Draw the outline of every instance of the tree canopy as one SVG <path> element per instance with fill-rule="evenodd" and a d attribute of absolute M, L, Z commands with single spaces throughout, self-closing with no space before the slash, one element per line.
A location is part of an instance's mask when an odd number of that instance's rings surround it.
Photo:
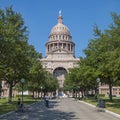
<path fill-rule="evenodd" d="M 13 101 L 12 100 L 12 88 L 20 83 L 21 78 L 24 78 L 25 80 L 25 84 L 29 84 L 27 89 L 29 88 L 30 90 L 30 83 L 36 83 L 33 85 L 35 85 L 34 89 L 40 89 L 40 85 L 45 83 L 43 79 L 46 74 L 45 73 L 44 69 L 43 69 L 41 64 L 40 61 L 38 63 L 37 59 L 39 59 L 43 56 L 37 52 L 36 51 L 33 45 L 29 45 L 28 40 L 29 33 L 28 30 L 27 26 L 25 26 L 24 19 L 23 19 L 21 14 L 16 12 L 11 8 L 13 7 L 9 7 L 4 10 L 5 9 L 0 9 L 0 79 L 4 80 L 8 85 L 9 89 L 9 102 Z"/>
<path fill-rule="evenodd" d="M 111 13 L 111 16 L 113 20 L 113 23 L 109 25 L 109 28 L 104 30 L 102 33 L 100 29 L 99 29 L 97 25 L 94 26 L 94 30 L 93 28 L 95 38 L 91 39 L 89 42 L 88 46 L 84 51 L 86 57 L 81 59 L 79 68 L 77 68 L 78 70 L 76 73 L 74 68 L 71 74 L 71 71 L 65 83 L 69 85 L 70 80 L 71 82 L 72 86 L 73 85 L 77 79 L 77 84 L 75 84 L 77 87 L 78 83 L 83 83 L 83 85 L 87 85 L 87 87 L 90 87 L 90 85 L 92 89 L 93 85 L 95 89 L 96 85 L 96 79 L 99 77 L 102 83 L 108 84 L 109 86 L 109 94 L 111 102 L 112 100 L 112 86 L 119 85 L 120 81 L 120 53 L 120 15 L 118 15 L 115 13 Z M 74 71 L 77 75 L 74 76 L 74 80 L 73 77 L 70 75 L 74 74 Z M 67 82 L 69 77 L 69 82 Z M 76 76 L 80 75 L 79 76 L 79 77 Z"/>

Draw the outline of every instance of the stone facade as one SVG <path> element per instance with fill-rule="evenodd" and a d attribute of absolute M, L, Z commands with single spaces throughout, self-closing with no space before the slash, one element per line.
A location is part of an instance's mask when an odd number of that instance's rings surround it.
<path fill-rule="evenodd" d="M 99 94 L 106 95 L 104 96 L 109 97 L 109 86 L 106 84 L 102 84 L 101 86 L 100 84 L 99 90 Z M 112 89 L 112 94 L 113 96 L 120 97 L 120 86 L 113 86 Z"/>
<path fill-rule="evenodd" d="M 48 41 L 45 46 L 46 46 L 46 57 L 41 59 L 40 61 L 42 62 L 43 68 L 44 68 L 51 73 L 58 79 L 59 87 L 60 89 L 61 87 L 62 89 L 65 78 L 65 75 L 69 72 L 69 68 L 73 68 L 78 66 L 79 58 L 75 58 L 75 45 L 73 41 L 72 40 L 72 35 L 71 37 L 70 32 L 68 28 L 68 27 L 63 24 L 63 18 L 60 11 L 59 11 L 58 22 L 51 30 L 50 34 L 48 38 Z"/>

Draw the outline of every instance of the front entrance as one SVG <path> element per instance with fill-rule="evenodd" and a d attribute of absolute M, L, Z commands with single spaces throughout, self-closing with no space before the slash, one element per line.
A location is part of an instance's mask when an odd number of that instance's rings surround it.
<path fill-rule="evenodd" d="M 62 90 L 65 78 L 65 76 L 67 73 L 66 69 L 61 67 L 59 67 L 55 69 L 53 73 L 53 77 L 54 75 L 57 79 L 59 84 L 59 88 L 58 92 L 60 93 L 58 93 L 60 97 L 61 95 L 62 97 Z"/>

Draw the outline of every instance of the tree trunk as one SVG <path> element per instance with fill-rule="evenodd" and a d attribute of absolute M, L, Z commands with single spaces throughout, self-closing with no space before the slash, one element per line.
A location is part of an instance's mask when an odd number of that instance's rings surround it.
<path fill-rule="evenodd" d="M 12 102 L 12 86 L 13 85 L 9 84 L 9 91 L 8 102 Z"/>
<path fill-rule="evenodd" d="M 32 92 L 32 98 L 34 99 L 35 94 L 34 93 L 34 89 Z"/>
<path fill-rule="evenodd" d="M 2 90 L 2 82 L 0 80 L 0 96 L 1 98 Z"/>
<path fill-rule="evenodd" d="M 112 100 L 112 85 L 110 81 L 109 83 L 109 98 L 111 102 Z"/>
<path fill-rule="evenodd" d="M 79 100 L 80 98 L 80 91 L 79 89 L 78 94 Z"/>
<path fill-rule="evenodd" d="M 37 99 L 38 97 L 39 99 L 39 96 L 40 92 L 38 91 Z"/>
<path fill-rule="evenodd" d="M 81 94 L 83 99 L 84 97 L 84 93 L 82 89 Z"/>
<path fill-rule="evenodd" d="M 34 97 L 34 91 L 33 89 L 32 93 L 33 99 Z"/>
<path fill-rule="evenodd" d="M 98 91 L 97 87 L 96 85 L 94 89 L 95 89 L 95 94 L 96 96 Z"/>
<path fill-rule="evenodd" d="M 77 98 L 77 89 L 75 92 L 75 98 Z"/>

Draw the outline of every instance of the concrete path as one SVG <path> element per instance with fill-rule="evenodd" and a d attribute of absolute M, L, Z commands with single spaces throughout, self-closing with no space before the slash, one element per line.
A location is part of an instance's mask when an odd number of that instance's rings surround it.
<path fill-rule="evenodd" d="M 50 101 L 50 107 L 48 108 L 45 107 L 44 102 L 45 101 L 39 102 L 30 106 L 23 111 L 25 112 L 13 112 L 10 114 L 3 116 L 0 120 L 120 120 L 120 118 L 114 116 L 109 113 L 105 112 L 98 111 L 95 107 L 92 107 L 88 105 L 78 101 L 71 98 L 63 98 L 65 99 L 51 100 Z"/>

